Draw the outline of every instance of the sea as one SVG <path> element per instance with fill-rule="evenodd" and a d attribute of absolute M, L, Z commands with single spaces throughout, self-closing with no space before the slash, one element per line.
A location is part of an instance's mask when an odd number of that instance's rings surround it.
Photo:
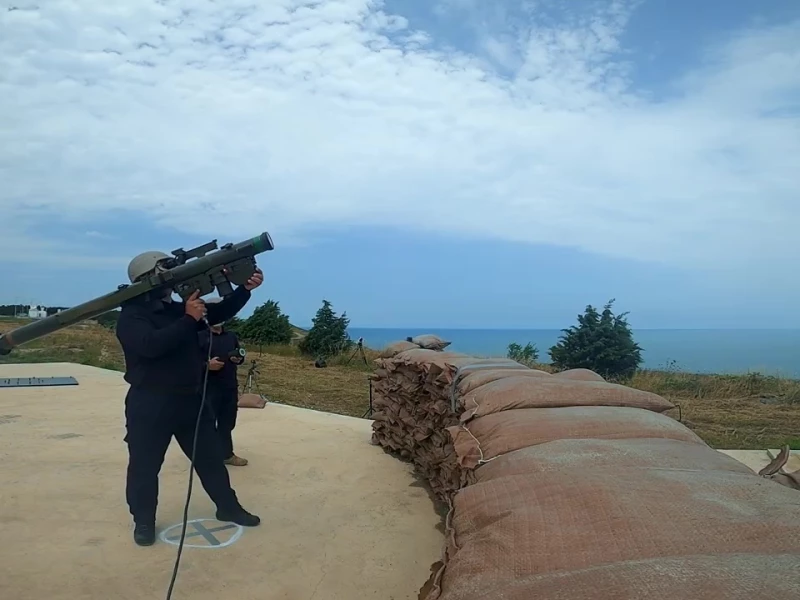
<path fill-rule="evenodd" d="M 800 329 L 790 330 L 676 330 L 641 329 L 633 331 L 634 339 L 642 348 L 643 368 L 675 370 L 698 373 L 743 374 L 752 372 L 785 377 L 800 378 Z M 541 362 L 549 362 L 548 349 L 556 343 L 562 334 L 561 330 L 535 329 L 387 329 L 350 327 L 349 333 L 353 341 L 362 336 L 366 347 L 379 349 L 389 343 L 420 334 L 433 333 L 451 342 L 450 350 L 480 357 L 501 357 L 506 355 L 508 344 L 515 342 L 523 346 L 530 342 L 538 348 Z"/>

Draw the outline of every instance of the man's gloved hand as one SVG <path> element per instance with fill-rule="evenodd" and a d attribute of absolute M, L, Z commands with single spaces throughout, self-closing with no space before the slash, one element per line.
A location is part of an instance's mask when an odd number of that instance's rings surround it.
<path fill-rule="evenodd" d="M 224 367 L 224 363 L 217 357 L 213 357 L 209 362 L 208 366 L 211 371 L 216 371 L 220 370 Z"/>

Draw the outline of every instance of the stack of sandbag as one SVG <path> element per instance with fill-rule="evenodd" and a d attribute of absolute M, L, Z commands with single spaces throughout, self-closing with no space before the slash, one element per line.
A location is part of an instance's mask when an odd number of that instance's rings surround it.
<path fill-rule="evenodd" d="M 759 477 L 746 466 L 676 429 L 673 437 L 559 439 L 525 446 L 490 459 L 474 471 L 474 483 L 456 493 L 447 523 L 447 540 L 442 564 L 419 596 L 425 600 L 454 600 L 556 598 L 575 600 L 651 599 L 656 600 L 788 600 L 800 597 L 800 504 L 796 491 Z M 501 450 L 491 434 L 482 441 Z M 561 409 L 533 409 L 530 413 Z"/>
<path fill-rule="evenodd" d="M 787 600 L 800 597 L 800 506 L 796 491 L 756 476 L 748 467 L 708 446 L 688 428 L 662 413 L 673 406 L 662 397 L 603 382 L 597 375 L 586 371 L 547 376 L 519 370 L 472 373 L 454 385 L 460 391 L 458 423 L 447 427 L 461 473 L 462 488 L 452 496 L 443 559 L 419 596 L 424 600 L 460 600 L 554 598 L 577 600 L 655 599 L 710 600 Z"/>
<path fill-rule="evenodd" d="M 461 471 L 458 465 L 453 444 L 447 427 L 457 424 L 460 410 L 453 410 L 452 401 L 459 394 L 452 387 L 454 373 L 461 366 L 500 365 L 509 368 L 525 369 L 523 365 L 504 359 L 475 359 L 463 354 L 418 348 L 401 351 L 390 358 L 378 359 L 378 366 L 373 376 L 373 443 L 379 445 L 403 459 L 412 461 L 421 475 L 428 480 L 435 494 L 442 500 L 461 486 Z"/>
<path fill-rule="evenodd" d="M 797 491 L 757 476 L 748 467 L 710 448 L 689 429 L 663 413 L 673 406 L 660 396 L 609 383 L 591 371 L 577 370 L 552 375 L 503 359 L 477 359 L 460 354 L 411 348 L 380 360 L 375 380 L 374 442 L 413 461 L 440 497 L 450 501 L 443 558 L 420 593 L 421 600 L 528 600 L 532 598 L 583 600 L 786 600 L 800 598 L 800 506 Z"/>
<path fill-rule="evenodd" d="M 471 419 L 509 410 L 540 407 L 601 406 L 639 407 L 659 412 L 674 406 L 659 396 L 606 382 L 597 374 L 582 368 L 551 375 L 544 371 L 531 369 L 510 359 L 480 359 L 463 354 L 408 347 L 397 341 L 383 352 L 391 358 L 379 359 L 377 369 L 373 376 L 373 443 L 381 446 L 404 459 L 413 461 L 419 473 L 428 480 L 435 494 L 444 501 L 468 481 L 474 464 L 457 456 L 455 442 L 464 444 L 463 435 L 472 437 L 468 429 L 454 426 Z M 651 415 L 656 421 L 648 430 L 657 438 L 657 429 L 675 423 L 672 419 Z M 480 461 L 480 447 L 476 447 L 476 456 L 469 457 Z"/>

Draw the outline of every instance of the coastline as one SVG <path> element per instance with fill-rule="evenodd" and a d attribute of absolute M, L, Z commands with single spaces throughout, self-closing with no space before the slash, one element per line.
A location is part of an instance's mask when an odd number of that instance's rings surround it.
<path fill-rule="evenodd" d="M 755 373 L 783 378 L 800 378 L 800 330 L 698 329 L 673 330 L 663 329 L 633 329 L 634 338 L 642 348 L 643 369 L 709 375 L 745 375 Z M 481 357 L 506 356 L 508 344 L 515 342 L 523 346 L 529 342 L 535 345 L 543 362 L 549 361 L 548 348 L 557 342 L 563 330 L 551 329 L 530 329 L 360 328 L 351 326 L 348 330 L 353 340 L 363 336 L 366 346 L 381 348 L 390 342 L 420 334 L 433 333 L 451 342 L 450 350 Z"/>

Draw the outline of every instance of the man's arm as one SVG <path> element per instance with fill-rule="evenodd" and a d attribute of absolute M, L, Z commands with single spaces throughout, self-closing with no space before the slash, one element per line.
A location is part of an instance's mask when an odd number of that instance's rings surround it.
<path fill-rule="evenodd" d="M 212 325 L 216 323 L 222 323 L 232 318 L 244 307 L 251 297 L 251 292 L 243 286 L 239 286 L 235 291 L 222 301 L 214 304 L 207 304 L 207 319 Z"/>
<path fill-rule="evenodd" d="M 174 349 L 189 336 L 197 336 L 197 322 L 194 318 L 187 314 L 163 329 L 157 329 L 143 316 L 129 313 L 120 315 L 116 328 L 116 335 L 122 346 L 127 350 L 147 358 L 157 358 Z"/>

